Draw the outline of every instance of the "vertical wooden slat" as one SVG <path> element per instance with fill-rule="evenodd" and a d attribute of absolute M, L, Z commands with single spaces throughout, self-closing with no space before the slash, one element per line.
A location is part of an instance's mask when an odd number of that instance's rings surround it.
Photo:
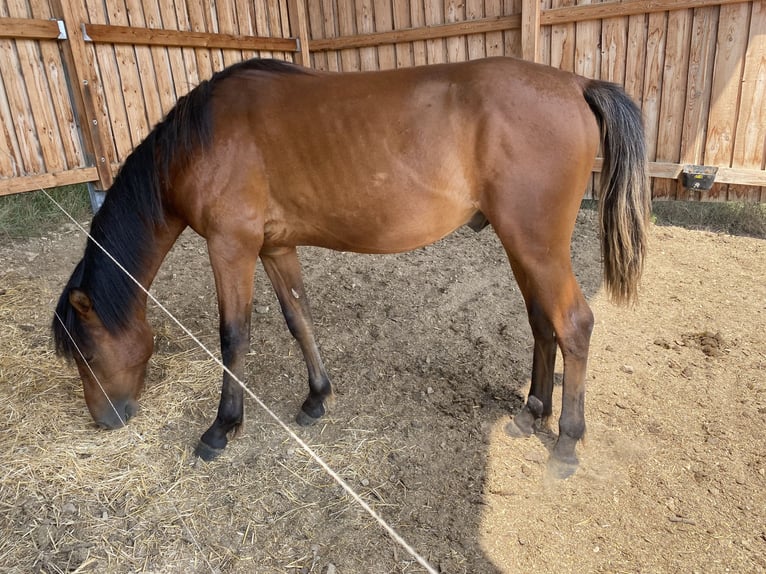
<path fill-rule="evenodd" d="M 574 23 L 569 23 L 551 26 L 550 53 L 550 65 L 566 71 L 574 71 L 575 47 L 575 27 Z M 553 8 L 573 6 L 576 0 L 553 0 L 552 6 Z"/>
<path fill-rule="evenodd" d="M 522 52 L 521 29 L 513 29 L 503 32 L 504 44 L 504 54 L 507 56 L 522 58 Z M 525 0 L 504 0 L 504 15 L 521 15 L 522 11 L 522 2 Z M 549 4 L 551 0 L 544 0 L 544 6 Z"/>
<path fill-rule="evenodd" d="M 408 0 L 393 0 L 393 28 L 397 30 L 411 28 L 411 23 L 410 4 Z M 410 67 L 414 65 L 414 60 L 413 47 L 412 43 L 407 42 L 403 43 L 399 43 L 395 44 L 396 64 L 396 68 Z"/>
<path fill-rule="evenodd" d="M 410 0 L 410 8 L 411 26 L 415 28 L 419 28 L 426 25 L 425 5 L 425 0 Z M 413 44 L 413 59 L 415 65 L 424 65 L 428 63 L 428 45 L 426 41 L 415 41 Z"/>
<path fill-rule="evenodd" d="M 310 39 L 322 39 L 326 37 L 325 32 L 325 24 L 323 12 L 323 3 L 319 1 L 315 1 L 307 3 L 308 15 L 308 27 Z M 313 68 L 324 71 L 328 70 L 328 53 L 324 51 L 312 53 L 311 58 Z"/>
<path fill-rule="evenodd" d="M 337 0 L 338 10 L 338 22 L 341 36 L 356 34 L 357 30 L 356 23 L 356 10 L 354 0 Z M 358 50 L 354 49 L 345 49 L 341 51 L 341 59 L 343 71 L 359 71 L 361 67 Z"/>
<path fill-rule="evenodd" d="M 700 164 L 703 160 L 706 132 L 706 120 L 710 107 L 712 76 L 718 15 L 718 7 L 694 9 L 689 60 L 685 110 L 680 146 L 680 164 Z M 679 185 L 677 198 L 687 199 L 690 192 Z"/>
<path fill-rule="evenodd" d="M 271 36 L 271 28 L 269 14 L 270 10 L 268 0 L 254 0 L 254 6 L 255 28 L 256 33 L 261 36 Z M 266 58 L 270 58 L 275 55 L 269 51 L 261 51 L 258 57 Z"/>
<path fill-rule="evenodd" d="M 766 2 L 759 1 L 752 4 L 748 44 L 746 52 L 742 80 L 742 92 L 734 146 L 733 167 L 763 169 L 766 161 Z M 730 186 L 728 199 L 744 201 L 759 201 L 762 197 L 762 189 L 758 187 L 744 186 Z"/>
<path fill-rule="evenodd" d="M 294 61 L 299 64 L 307 67 L 311 67 L 311 62 L 309 48 L 309 40 L 307 14 L 304 0 L 288 0 L 289 24 L 289 28 L 293 36 L 299 38 L 299 51 L 295 54 Z M 283 34 L 277 34 L 281 37 Z"/>
<path fill-rule="evenodd" d="M 234 3 L 230 0 L 225 1 L 220 1 L 215 3 L 215 13 L 217 24 L 217 30 L 219 33 L 232 34 L 237 34 L 236 16 L 234 12 Z M 244 55 L 238 50 L 226 49 L 222 51 L 224 66 L 229 66 L 235 63 L 242 61 Z"/>
<path fill-rule="evenodd" d="M 540 25 L 541 7 L 540 0 L 524 0 L 522 4 L 521 29 L 522 53 L 523 59 L 534 62 L 540 61 Z"/>
<path fill-rule="evenodd" d="M 648 17 L 642 14 L 629 17 L 626 50 L 625 87 L 626 92 L 643 108 L 643 98 L 644 72 L 646 68 L 647 33 L 648 25 Z"/>
<path fill-rule="evenodd" d="M 192 66 L 196 69 L 196 61 L 193 50 L 182 48 L 168 48 L 167 52 L 171 71 L 172 81 L 173 96 L 176 100 L 186 93 L 191 89 L 190 82 L 190 78 L 187 72 L 189 67 Z M 162 27 L 168 29 L 179 30 L 180 28 L 176 11 L 171 3 L 158 1 L 159 15 Z M 166 105 L 163 100 L 163 107 Z"/>
<path fill-rule="evenodd" d="M 142 101 L 145 109 L 147 125 L 146 130 L 138 134 L 139 140 L 143 140 L 153 125 L 161 119 L 163 114 L 163 107 L 161 102 L 159 81 L 161 77 L 160 70 L 155 67 L 155 58 L 151 48 L 147 46 L 135 46 L 135 55 L 141 92 L 144 98 L 134 103 L 137 108 Z M 129 25 L 137 27 L 146 27 L 146 22 L 140 0 L 126 0 L 126 5 Z M 134 102 L 128 102 L 127 105 L 133 105 Z M 161 51 L 163 48 L 154 48 Z"/>
<path fill-rule="evenodd" d="M 498 56 L 502 56 L 504 52 L 503 43 L 503 32 L 490 32 L 485 35 L 485 48 L 486 56 L 491 57 Z M 498 17 L 503 15 L 503 4 L 502 0 L 485 0 L 484 5 L 485 16 L 488 18 Z"/>
<path fill-rule="evenodd" d="M 393 6 L 392 0 L 374 0 L 374 28 L 376 32 L 393 31 Z M 394 45 L 382 45 L 377 48 L 379 69 L 383 70 L 396 68 L 396 57 Z"/>
<path fill-rule="evenodd" d="M 337 37 L 339 34 L 339 29 L 336 2 L 333 0 L 322 0 L 324 27 L 325 37 Z M 327 68 L 331 71 L 338 71 L 342 69 L 340 54 L 336 50 L 327 54 Z"/>
<path fill-rule="evenodd" d="M 43 68 L 46 74 L 49 87 L 48 93 L 53 111 L 55 124 L 52 128 L 63 152 L 62 163 L 66 169 L 86 166 L 82 145 L 83 144 L 73 112 L 74 104 L 70 98 L 61 55 L 57 42 L 39 42 Z M 30 0 L 31 14 L 34 18 L 46 19 L 54 18 L 47 0 Z"/>
<path fill-rule="evenodd" d="M 657 161 L 666 162 L 678 162 L 680 158 L 680 144 L 684 118 L 692 17 L 692 10 L 676 10 L 669 13 L 668 20 L 662 95 L 661 99 L 657 148 Z M 657 179 L 654 185 L 655 196 L 676 199 L 678 184 L 677 180 Z"/>
<path fill-rule="evenodd" d="M 598 78 L 600 73 L 600 51 L 599 46 L 601 34 L 601 21 L 577 22 L 575 28 L 575 67 L 574 71 L 579 74 L 591 78 Z M 594 198 L 594 180 L 591 178 L 584 192 L 585 198 Z M 577 5 L 592 4 L 592 0 L 578 0 Z"/>
<path fill-rule="evenodd" d="M 470 60 L 486 57 L 486 48 L 487 40 L 485 34 L 473 34 L 466 37 L 467 47 L 467 58 Z M 484 18 L 484 13 L 485 7 L 484 0 L 466 0 L 465 13 L 465 20 L 469 21 Z"/>
<path fill-rule="evenodd" d="M 54 16 L 63 19 L 67 30 L 68 40 L 62 50 L 62 59 L 72 81 L 75 106 L 83 126 L 83 134 L 88 153 L 92 158 L 97 168 L 100 188 L 105 189 L 110 188 L 113 181 L 112 166 L 117 158 L 117 151 L 114 145 L 115 140 L 113 136 L 116 126 L 115 118 L 107 113 L 107 90 L 103 89 L 103 75 L 96 74 L 97 52 L 91 47 L 86 45 L 82 30 L 82 23 L 89 21 L 87 9 L 82 3 L 67 2 L 63 0 L 50 0 Z M 120 84 L 108 84 L 114 86 Z"/>
<path fill-rule="evenodd" d="M 250 36 L 257 35 L 255 28 L 255 22 L 253 12 L 253 2 L 246 0 L 234 0 L 235 26 L 236 33 L 245 36 Z M 241 56 L 243 60 L 248 60 L 258 55 L 254 50 L 241 50 Z"/>
<path fill-rule="evenodd" d="M 191 30 L 197 32 L 207 32 L 207 27 L 202 7 L 199 2 L 190 1 L 186 3 L 187 9 L 186 15 L 188 18 L 189 25 Z M 203 48 L 195 49 L 197 64 L 198 76 L 201 81 L 211 77 L 214 70 L 214 63 L 210 51 Z"/>
<path fill-rule="evenodd" d="M 19 63 L 17 71 L 21 76 L 26 93 L 30 120 L 29 129 L 22 132 L 26 146 L 30 147 L 29 154 L 35 161 L 34 169 L 28 173 L 39 174 L 48 171 L 60 171 L 64 169 L 63 150 L 60 144 L 54 111 L 50 105 L 51 95 L 43 66 L 39 41 L 20 39 L 16 41 L 16 51 Z M 8 0 L 9 15 L 17 18 L 26 18 L 30 16 L 26 0 Z"/>
<path fill-rule="evenodd" d="M 154 78 L 159 99 L 159 115 L 156 119 L 150 115 L 150 124 L 156 123 L 161 118 L 172 108 L 176 101 L 176 97 L 171 59 L 168 48 L 159 46 L 150 47 L 151 60 Z M 154 29 L 163 29 L 163 23 L 158 4 L 158 0 L 142 0 L 143 21 L 146 27 Z M 143 77 L 141 81 L 147 81 Z"/>
<path fill-rule="evenodd" d="M 443 4 L 442 0 L 423 0 L 425 8 L 425 21 L 427 26 L 439 25 L 444 23 L 444 17 Z M 446 52 L 446 44 L 444 39 L 435 39 L 433 40 L 427 40 L 426 44 L 427 48 L 427 59 L 429 64 L 443 63 L 447 61 Z"/>
<path fill-rule="evenodd" d="M 183 63 L 186 74 L 186 82 L 181 84 L 176 83 L 177 98 L 185 94 L 198 84 L 200 80 L 197 53 L 193 48 L 182 48 L 181 51 Z M 163 11 L 168 13 L 167 20 L 172 22 L 173 18 L 173 11 L 175 14 L 177 30 L 192 30 L 185 2 L 174 2 L 174 8 L 165 2 L 160 2 Z"/>
<path fill-rule="evenodd" d="M 461 62 L 467 60 L 467 45 L 465 36 L 454 36 L 447 39 L 446 44 L 448 62 Z M 465 4 L 464 0 L 444 0 L 444 19 L 445 23 L 465 22 Z"/>
<path fill-rule="evenodd" d="M 647 148 L 647 156 L 650 161 L 655 161 L 657 157 L 657 144 L 659 128 L 659 115 L 663 76 L 662 72 L 664 65 L 667 22 L 667 12 L 649 14 L 648 21 L 646 58 L 646 69 L 644 75 L 642 106 L 646 136 Z"/>
<path fill-rule="evenodd" d="M 373 0 L 356 0 L 356 19 L 357 33 L 362 34 L 368 34 L 374 32 L 374 7 Z M 372 71 L 378 69 L 377 54 L 376 49 L 371 47 L 364 47 L 359 50 L 361 67 L 363 71 Z"/>
<path fill-rule="evenodd" d="M 601 50 L 601 70 L 600 75 L 601 79 L 623 85 L 625 84 L 627 34 L 628 22 L 626 17 L 604 19 L 602 23 Z"/>
<path fill-rule="evenodd" d="M 742 73 L 748 37 L 740 31 L 746 28 L 750 16 L 751 5 L 746 3 L 721 6 L 716 44 L 716 51 L 711 93 L 711 104 L 708 119 L 705 155 L 703 161 L 707 165 L 731 166 L 732 162 Z M 710 199 L 727 200 L 729 185 L 715 183 L 709 195 Z"/>

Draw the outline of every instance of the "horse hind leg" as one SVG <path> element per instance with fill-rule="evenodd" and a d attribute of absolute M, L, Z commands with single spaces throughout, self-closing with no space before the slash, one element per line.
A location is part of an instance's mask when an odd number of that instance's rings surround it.
<path fill-rule="evenodd" d="M 310 309 L 301 274 L 300 265 L 295 248 L 285 248 L 261 253 L 261 258 L 268 276 L 276 293 L 289 330 L 300 346 L 308 369 L 309 393 L 296 417 L 296 422 L 303 427 L 316 423 L 326 412 L 325 405 L 333 400 L 332 386 L 324 366 L 315 340 Z"/>
<path fill-rule="evenodd" d="M 593 326 L 593 316 L 572 272 L 567 248 L 535 255 L 535 247 L 527 245 L 527 250 L 524 254 L 506 237 L 501 236 L 526 303 L 535 343 L 531 389 L 527 403 L 510 426 L 511 434 L 527 436 L 532 432 L 534 421 L 550 416 L 551 408 L 556 343 L 562 352 L 564 367 L 561 416 L 559 420 L 559 435 L 549 460 L 549 472 L 559 478 L 564 478 L 574 473 L 579 463 L 576 452 L 576 445 L 585 435 L 584 401 L 585 397 L 585 379 L 590 337 Z"/>
<path fill-rule="evenodd" d="M 525 405 L 514 417 L 506 427 L 506 432 L 513 437 L 530 437 L 535 431 L 535 427 L 538 422 L 543 426 L 547 426 L 548 420 L 552 412 L 552 399 L 556 353 L 556 340 L 553 327 L 540 307 L 536 302 L 532 302 L 527 310 L 534 341 L 533 360 L 530 391 Z"/>

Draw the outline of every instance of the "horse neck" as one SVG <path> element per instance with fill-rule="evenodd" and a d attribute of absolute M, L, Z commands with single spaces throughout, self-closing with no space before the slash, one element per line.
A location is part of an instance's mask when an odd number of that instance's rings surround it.
<path fill-rule="evenodd" d="M 144 262 L 144 267 L 140 275 L 136 278 L 143 287 L 148 291 L 163 261 L 183 230 L 187 225 L 180 220 L 173 218 L 167 218 L 162 224 L 158 224 L 154 229 L 153 240 L 148 247 Z M 145 292 L 140 295 L 144 305 L 147 297 Z"/>

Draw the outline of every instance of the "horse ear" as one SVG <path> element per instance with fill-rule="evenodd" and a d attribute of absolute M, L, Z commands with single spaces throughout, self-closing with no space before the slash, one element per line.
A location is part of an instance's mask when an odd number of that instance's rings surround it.
<path fill-rule="evenodd" d="M 69 302 L 75 310 L 81 317 L 85 317 L 92 311 L 93 307 L 91 300 L 86 293 L 78 289 L 72 289 L 69 293 Z"/>

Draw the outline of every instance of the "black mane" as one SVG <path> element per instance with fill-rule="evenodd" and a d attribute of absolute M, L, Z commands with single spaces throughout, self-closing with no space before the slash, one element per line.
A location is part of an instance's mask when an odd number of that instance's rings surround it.
<path fill-rule="evenodd" d="M 88 344 L 86 333 L 69 301 L 71 289 L 80 289 L 90 297 L 95 311 L 109 332 L 115 334 L 127 326 L 139 296 L 139 288 L 93 241 L 97 242 L 133 276 L 137 276 L 144 263 L 157 227 L 164 224 L 163 194 L 172 169 L 184 169 L 195 153 L 209 145 L 214 131 L 210 102 L 214 90 L 227 78 L 251 71 L 278 73 L 303 73 L 304 69 L 282 61 L 253 59 L 235 64 L 215 74 L 182 97 L 164 118 L 127 158 L 109 191 L 101 208 L 92 220 L 90 233 L 93 239 L 88 239 L 83 257 L 74 270 L 59 299 L 52 325 L 56 349 L 59 354 L 71 360 L 79 347 Z"/>

